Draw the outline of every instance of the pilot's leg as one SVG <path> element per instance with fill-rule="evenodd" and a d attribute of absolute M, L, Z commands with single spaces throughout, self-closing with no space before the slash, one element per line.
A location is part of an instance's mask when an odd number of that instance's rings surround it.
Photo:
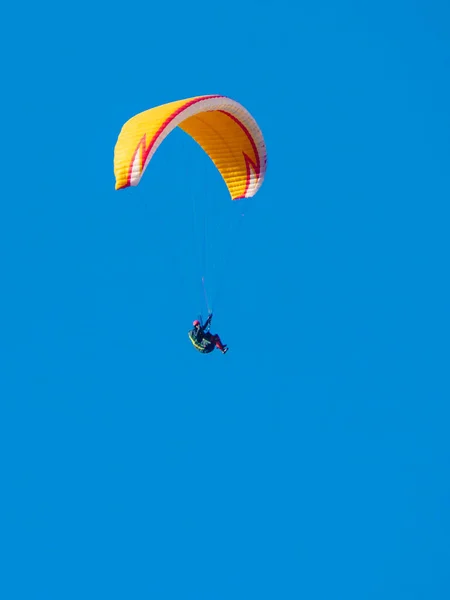
<path fill-rule="evenodd" d="M 214 341 L 216 347 L 223 352 L 226 351 L 226 347 L 221 341 L 219 335 L 215 334 L 213 337 L 213 341 Z"/>

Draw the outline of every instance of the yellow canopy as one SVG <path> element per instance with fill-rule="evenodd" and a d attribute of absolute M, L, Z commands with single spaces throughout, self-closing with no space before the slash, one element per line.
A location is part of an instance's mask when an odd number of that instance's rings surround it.
<path fill-rule="evenodd" d="M 166 136 L 178 126 L 192 137 L 210 157 L 223 177 L 233 200 L 252 197 L 256 194 L 262 184 L 266 169 L 266 148 L 262 133 L 256 122 L 244 107 L 235 101 L 224 96 L 199 96 L 192 98 L 173 102 L 156 107 L 138 114 L 125 123 L 116 143 L 114 155 L 115 188 L 120 189 L 138 184 L 153 155 Z"/>

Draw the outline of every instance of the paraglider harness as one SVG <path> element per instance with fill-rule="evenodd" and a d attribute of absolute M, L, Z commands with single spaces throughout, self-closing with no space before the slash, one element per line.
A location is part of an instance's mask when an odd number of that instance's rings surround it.
<path fill-rule="evenodd" d="M 202 353 L 209 353 L 213 351 L 215 347 L 215 343 L 209 330 L 210 325 L 212 317 L 212 314 L 210 314 L 207 319 L 204 325 L 202 325 L 200 316 L 200 326 L 189 331 L 188 335 L 192 343 L 197 350 Z"/>

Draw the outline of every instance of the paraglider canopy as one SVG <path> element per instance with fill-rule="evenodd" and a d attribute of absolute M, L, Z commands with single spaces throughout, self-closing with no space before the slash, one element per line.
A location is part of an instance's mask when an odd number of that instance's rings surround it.
<path fill-rule="evenodd" d="M 262 133 L 255 120 L 241 104 L 225 96 L 211 95 L 176 101 L 156 107 L 138 114 L 125 123 L 116 143 L 114 155 L 114 167 L 117 189 L 138 185 L 144 172 L 157 149 L 166 137 L 178 126 L 193 138 L 209 156 L 221 174 L 233 200 L 253 197 L 262 185 L 266 169 L 266 148 Z M 178 165 L 174 164 L 173 169 L 175 173 Z"/>

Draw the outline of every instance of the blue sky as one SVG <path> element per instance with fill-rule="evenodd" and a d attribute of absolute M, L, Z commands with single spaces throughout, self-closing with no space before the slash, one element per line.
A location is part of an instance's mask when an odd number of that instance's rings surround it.
<path fill-rule="evenodd" d="M 200 600 L 257 599 L 440 600 L 450 595 L 448 308 L 450 109 L 450 11 L 445 2 L 277 2 L 267 6 L 253 0 L 246 3 L 50 3 L 7 5 L 2 19 L 3 81 L 1 260 L 1 339 L 0 398 L 2 599 L 143 598 Z M 164 142 L 138 188 L 114 191 L 113 148 L 121 127 L 133 114 L 161 103 L 195 95 L 225 93 L 245 105 L 261 126 L 268 148 L 268 175 L 258 195 L 242 209 L 232 204 L 218 173 L 194 142 L 178 131 Z M 215 310 L 213 327 L 230 347 L 230 353 L 203 356 L 193 351 L 186 334 L 193 318 L 203 309 L 202 274 Z"/>

